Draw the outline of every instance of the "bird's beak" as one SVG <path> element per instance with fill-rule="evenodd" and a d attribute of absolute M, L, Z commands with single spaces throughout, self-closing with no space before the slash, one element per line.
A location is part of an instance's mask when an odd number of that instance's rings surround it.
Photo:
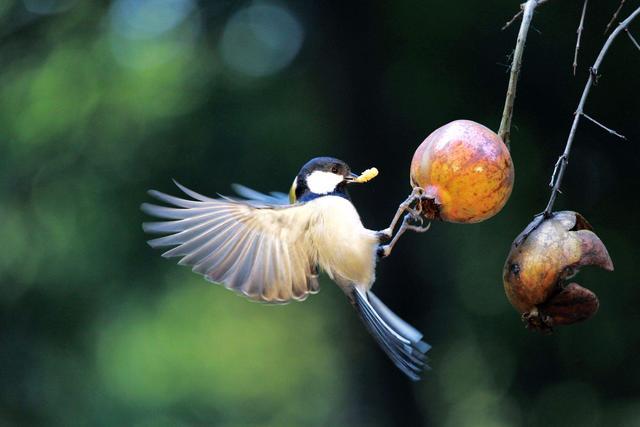
<path fill-rule="evenodd" d="M 357 180 L 359 176 L 359 175 L 352 173 L 354 172 L 349 172 L 349 174 L 345 177 L 344 181 L 347 183 L 351 183 L 358 182 Z"/>

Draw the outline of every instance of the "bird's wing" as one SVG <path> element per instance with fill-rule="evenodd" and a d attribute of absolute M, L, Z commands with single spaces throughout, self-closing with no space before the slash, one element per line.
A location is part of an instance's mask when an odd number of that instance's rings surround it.
<path fill-rule="evenodd" d="M 270 194 L 265 194 L 240 184 L 232 184 L 233 190 L 240 196 L 246 199 L 249 204 L 260 204 L 272 206 L 282 206 L 290 204 L 289 197 L 287 194 L 279 192 L 270 192 Z"/>
<path fill-rule="evenodd" d="M 219 283 L 254 300 L 272 303 L 282 303 L 291 300 L 304 300 L 309 294 L 318 292 L 315 249 L 306 232 L 314 217 L 313 210 L 305 204 L 287 206 L 276 208 L 269 206 L 258 207 L 245 203 L 228 199 L 216 199 L 203 196 L 176 183 L 179 188 L 194 200 L 189 200 L 172 196 L 153 190 L 149 191 L 150 195 L 172 207 L 166 207 L 145 203 L 140 208 L 147 214 L 170 221 L 148 222 L 143 224 L 143 229 L 147 232 L 167 235 L 148 241 L 151 247 L 173 247 L 164 253 L 163 257 L 181 257 L 179 264 L 192 266 L 192 270 L 203 275 L 210 281 Z"/>

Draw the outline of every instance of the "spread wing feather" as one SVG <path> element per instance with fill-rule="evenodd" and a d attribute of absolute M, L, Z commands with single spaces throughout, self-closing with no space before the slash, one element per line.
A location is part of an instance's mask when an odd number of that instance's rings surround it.
<path fill-rule="evenodd" d="M 180 257 L 179 264 L 191 266 L 193 271 L 203 275 L 207 280 L 221 284 L 254 300 L 273 303 L 282 303 L 291 300 L 304 300 L 309 294 L 316 293 L 319 289 L 316 266 L 317 256 L 307 231 L 314 221 L 313 209 L 304 204 L 275 207 L 272 200 L 262 200 L 263 204 L 237 201 L 225 198 L 218 199 L 206 197 L 175 183 L 192 201 L 152 190 L 148 194 L 169 206 L 145 203 L 140 207 L 145 213 L 167 221 L 145 222 L 142 227 L 146 232 L 165 235 L 148 241 L 150 247 L 171 248 L 162 254 L 166 257 Z"/>
<path fill-rule="evenodd" d="M 240 196 L 248 200 L 245 200 L 251 204 L 257 203 L 275 206 L 283 206 L 289 204 L 289 197 L 287 194 L 279 192 L 270 192 L 270 194 L 265 194 L 240 184 L 232 184 L 232 189 Z"/>

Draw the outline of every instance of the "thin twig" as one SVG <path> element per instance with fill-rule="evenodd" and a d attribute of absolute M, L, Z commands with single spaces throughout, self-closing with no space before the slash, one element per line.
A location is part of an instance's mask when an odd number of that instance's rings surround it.
<path fill-rule="evenodd" d="M 575 76 L 576 74 L 578 55 L 580 47 L 581 38 L 584 27 L 584 23 L 588 1 L 589 0 L 584 0 L 582 12 L 581 17 L 577 31 L 577 38 L 575 50 L 574 54 L 573 67 L 573 75 Z"/>
<path fill-rule="evenodd" d="M 623 29 L 631 40 L 634 45 L 640 50 L 640 45 L 638 42 L 627 28 Z"/>
<path fill-rule="evenodd" d="M 568 162 L 570 152 L 580 118 L 584 115 L 584 107 L 591 88 L 597 75 L 598 70 L 607 52 L 615 38 L 640 14 L 640 6 L 634 12 L 618 25 L 605 42 L 596 60 L 590 70 L 589 77 L 586 84 L 579 102 L 567 140 L 563 154 L 560 157 L 560 165 L 557 174 L 554 170 L 555 178 L 552 183 L 552 188 L 550 198 L 546 207 L 543 213 L 546 218 L 550 217 Z"/>
<path fill-rule="evenodd" d="M 611 20 L 610 20 L 605 29 L 604 34 L 606 34 L 615 21 L 625 2 L 625 0 L 621 0 L 621 1 L 618 7 L 612 16 Z"/>
<path fill-rule="evenodd" d="M 517 41 L 513 56 L 507 92 L 500 125 L 498 135 L 509 148 L 511 120 L 512 118 L 518 78 L 522 63 L 522 57 L 528 32 L 533 15 L 535 9 L 542 0 L 529 0 L 524 4 L 523 11 L 523 16 L 517 39 Z"/>
<path fill-rule="evenodd" d="M 556 162 L 549 184 L 550 188 L 554 185 L 561 163 L 566 159 L 562 156 L 560 156 Z"/>
<path fill-rule="evenodd" d="M 593 118 L 586 114 L 586 113 L 582 112 L 581 114 L 590 121 L 605 130 L 611 134 L 616 136 L 622 139 L 627 140 L 627 138 L 623 135 L 619 133 L 614 130 L 607 127 Z"/>
<path fill-rule="evenodd" d="M 521 10 L 516 13 L 510 20 L 505 23 L 505 25 L 500 29 L 503 31 L 506 29 L 518 19 L 523 13 L 522 7 Z"/>
<path fill-rule="evenodd" d="M 525 4 L 524 3 L 520 5 L 520 11 L 519 11 L 508 21 L 505 24 L 501 29 L 503 31 L 513 24 L 523 13 Z M 547 2 L 549 0 L 539 0 L 537 5 L 540 5 Z"/>

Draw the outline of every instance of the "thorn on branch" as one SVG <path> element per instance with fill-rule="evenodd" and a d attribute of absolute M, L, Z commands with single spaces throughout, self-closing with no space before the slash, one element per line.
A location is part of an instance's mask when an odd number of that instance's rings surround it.
<path fill-rule="evenodd" d="M 598 72 L 597 68 L 593 67 L 590 67 L 589 70 L 590 75 L 593 77 L 593 84 L 594 86 L 598 84 L 598 81 L 601 76 Z"/>
<path fill-rule="evenodd" d="M 523 4 L 520 4 L 520 11 L 518 12 L 508 21 L 505 24 L 501 29 L 501 31 L 503 31 L 513 24 L 515 21 L 523 15 L 525 3 L 521 3 Z M 537 3 L 538 6 L 547 2 L 549 0 L 539 0 Z"/>
<path fill-rule="evenodd" d="M 573 74 L 575 77 L 578 63 L 577 64 L 578 59 L 578 55 L 580 47 L 582 33 L 584 28 L 584 23 L 588 1 L 589 0 L 584 0 L 581 17 L 580 20 L 579 25 L 577 29 L 577 36 L 576 45 L 574 53 L 573 68 Z"/>
<path fill-rule="evenodd" d="M 627 28 L 624 29 L 624 30 L 634 45 L 640 50 L 640 45 L 638 42 Z"/>
<path fill-rule="evenodd" d="M 557 160 L 552 173 L 551 179 L 549 183 L 549 187 L 554 187 L 558 173 L 562 163 L 568 163 L 568 161 L 565 155 L 563 154 Z"/>
<path fill-rule="evenodd" d="M 615 21 L 625 2 L 625 0 L 621 0 L 621 1 L 618 7 L 612 16 L 612 17 L 607 25 L 605 29 L 604 34 L 606 34 L 611 27 Z"/>
<path fill-rule="evenodd" d="M 593 123 L 605 130 L 609 133 L 620 138 L 624 140 L 628 139 L 623 135 L 619 133 L 614 130 L 609 128 L 583 112 L 579 113 Z"/>
<path fill-rule="evenodd" d="M 508 62 L 508 65 L 510 68 L 511 64 L 515 50 L 516 49 L 512 50 L 511 50 L 507 56 L 506 57 L 506 58 Z"/>
<path fill-rule="evenodd" d="M 520 5 L 521 10 L 514 15 L 510 20 L 505 23 L 505 24 L 501 29 L 501 31 L 504 31 L 506 29 L 516 21 L 523 13 L 523 5 Z"/>

